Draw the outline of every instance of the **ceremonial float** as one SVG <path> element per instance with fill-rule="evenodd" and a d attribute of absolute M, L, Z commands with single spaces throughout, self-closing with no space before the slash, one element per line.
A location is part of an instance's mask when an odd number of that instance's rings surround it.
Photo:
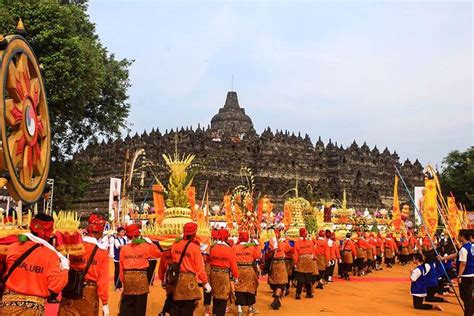
<path fill-rule="evenodd" d="M 154 221 L 142 229 L 142 235 L 162 242 L 162 244 L 172 244 L 178 237 L 182 235 L 184 225 L 198 218 L 198 236 L 205 238 L 211 235 L 207 226 L 203 221 L 203 214 L 199 211 L 195 214 L 194 210 L 195 206 L 195 189 L 192 185 L 193 180 L 200 167 L 200 164 L 193 164 L 195 156 L 190 154 L 180 156 L 176 151 L 174 155 L 164 155 L 162 156 L 170 172 L 167 191 L 160 182 L 153 187 L 155 207 L 155 212 Z"/>

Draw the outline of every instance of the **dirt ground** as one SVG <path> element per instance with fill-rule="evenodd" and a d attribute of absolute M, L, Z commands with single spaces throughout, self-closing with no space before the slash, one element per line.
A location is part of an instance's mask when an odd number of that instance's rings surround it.
<path fill-rule="evenodd" d="M 364 277 L 353 277 L 350 282 L 335 278 L 334 282 L 329 284 L 322 290 L 316 290 L 314 299 L 306 299 L 302 294 L 302 299 L 297 302 L 294 298 L 294 289 L 291 290 L 291 294 L 282 300 L 282 307 L 276 312 L 269 307 L 272 299 L 270 290 L 266 283 L 266 278 L 262 278 L 259 287 L 256 306 L 259 311 L 258 315 L 262 316 L 273 315 L 296 315 L 300 316 L 313 315 L 321 313 L 329 315 L 431 315 L 439 314 L 448 315 L 463 315 L 455 297 L 446 298 L 452 303 L 442 303 L 445 312 L 433 311 L 418 311 L 413 309 L 412 298 L 409 292 L 409 274 L 411 267 L 403 267 L 397 264 L 394 268 L 376 272 Z M 148 297 L 147 316 L 157 316 L 163 304 L 165 296 L 164 290 L 161 289 L 160 282 L 156 280 Z M 109 304 L 111 315 L 117 315 L 120 292 L 115 292 L 112 288 L 112 279 L 111 284 Z M 194 315 L 204 315 L 204 310 L 201 303 L 199 308 Z M 228 315 L 237 315 L 235 305 Z M 49 309 L 48 316 L 55 316 L 54 309 Z M 111 264 L 111 275 L 113 275 L 113 264 Z"/>

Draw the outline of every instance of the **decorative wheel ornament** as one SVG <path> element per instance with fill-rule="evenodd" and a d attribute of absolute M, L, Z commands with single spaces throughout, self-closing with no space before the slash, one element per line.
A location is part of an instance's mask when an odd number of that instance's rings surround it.
<path fill-rule="evenodd" d="M 16 35 L 6 36 L 0 49 L 0 127 L 1 131 L 0 162 L 0 182 L 2 186 L 6 184 L 9 194 L 16 199 L 28 202 L 34 202 L 41 196 L 48 176 L 50 160 L 51 139 L 50 124 L 44 86 L 38 62 L 30 46 L 22 36 Z"/>

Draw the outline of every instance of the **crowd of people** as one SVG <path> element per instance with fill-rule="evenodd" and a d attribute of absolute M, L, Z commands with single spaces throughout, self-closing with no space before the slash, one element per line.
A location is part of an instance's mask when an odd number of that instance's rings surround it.
<path fill-rule="evenodd" d="M 156 260 L 160 259 L 156 274 L 167 294 L 160 315 L 192 316 L 202 298 L 206 315 L 224 316 L 231 304 L 235 304 L 239 316 L 256 314 L 257 288 L 264 285 L 265 278 L 272 291 L 271 309 L 277 310 L 282 306 L 282 297 L 289 296 L 297 300 L 313 298 L 317 290 L 322 290 L 334 280 L 336 272 L 341 280 L 349 281 L 355 277 L 362 277 L 375 271 L 392 268 L 397 260 L 402 266 L 414 261 L 417 265 L 411 272 L 411 292 L 415 309 L 443 309 L 439 304 L 432 305 L 425 302 L 441 303 L 446 301 L 443 295 L 453 295 L 450 279 L 457 279 L 466 316 L 472 314 L 472 281 L 474 277 L 474 250 L 471 245 L 472 232 L 463 230 L 459 233 L 460 249 L 456 249 L 452 240 L 442 234 L 434 240 L 427 236 L 417 236 L 411 232 L 399 235 L 364 232 L 350 233 L 339 240 L 331 230 L 321 231 L 312 237 L 304 227 L 299 230 L 299 238 L 287 238 L 284 225 L 268 227 L 273 237 L 262 243 L 245 231 L 239 232 L 238 237 L 232 237 L 225 228 L 213 229 L 210 242 L 203 243 L 197 235 L 197 224 L 191 222 L 184 225 L 182 237 L 166 250 L 159 242 L 142 236 L 139 224 L 133 224 L 118 228 L 113 238 L 104 238 L 105 219 L 95 213 L 89 217 L 86 234 L 83 238 L 84 254 L 65 257 L 54 248 L 53 217 L 40 213 L 31 220 L 30 232 L 8 247 L 7 253 L 0 258 L 0 267 L 3 274 L 1 292 L 0 315 L 44 315 L 45 303 L 59 303 L 59 315 L 109 315 L 109 259 L 114 258 L 114 289 L 121 292 L 119 316 L 146 315 L 148 294 L 155 275 Z"/>

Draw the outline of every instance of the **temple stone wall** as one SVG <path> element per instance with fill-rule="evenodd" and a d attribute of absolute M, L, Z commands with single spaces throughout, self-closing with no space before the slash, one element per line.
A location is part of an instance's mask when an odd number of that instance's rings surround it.
<path fill-rule="evenodd" d="M 251 120 L 240 106 L 235 92 L 229 92 L 224 107 L 212 118 L 210 126 L 167 131 L 163 134 L 156 130 L 108 143 L 92 144 L 77 154 L 74 159 L 87 163 L 92 167 L 91 183 L 85 196 L 75 201 L 74 208 L 78 210 L 108 209 L 110 177 L 123 178 L 125 157 L 127 148 L 131 157 L 137 149 L 145 148 L 147 158 L 162 165 L 153 167 L 153 171 L 165 185 L 169 176 L 160 155 L 174 153 L 176 147 L 180 153 L 191 153 L 196 155 L 196 160 L 204 165 L 205 169 L 194 179 L 197 190 L 197 200 L 201 200 L 206 181 L 209 181 L 209 197 L 212 204 L 220 204 L 225 193 L 241 183 L 240 172 L 241 166 L 247 166 L 253 170 L 258 191 L 262 194 L 268 194 L 280 207 L 284 199 L 283 194 L 295 185 L 296 177 L 299 182 L 299 191 L 303 194 L 309 183 L 318 198 L 333 198 L 342 199 L 343 190 L 346 189 L 349 206 L 357 208 L 391 208 L 395 170 L 394 165 L 400 167 L 403 175 L 410 188 L 423 184 L 422 166 L 417 159 L 413 164 L 407 159 L 402 165 L 396 152 L 392 153 L 386 148 L 381 153 L 376 146 L 370 149 L 365 142 L 360 147 L 355 141 L 346 149 L 330 141 L 325 145 L 320 138 L 314 145 L 308 135 L 303 136 L 268 128 L 259 136 L 255 131 Z M 145 170 L 145 188 L 140 188 L 140 173 L 135 174 L 131 187 L 126 190 L 138 205 L 145 200 L 152 204 L 152 196 L 147 187 L 154 181 L 151 170 Z M 405 203 L 408 199 L 400 186 L 400 200 Z"/>

